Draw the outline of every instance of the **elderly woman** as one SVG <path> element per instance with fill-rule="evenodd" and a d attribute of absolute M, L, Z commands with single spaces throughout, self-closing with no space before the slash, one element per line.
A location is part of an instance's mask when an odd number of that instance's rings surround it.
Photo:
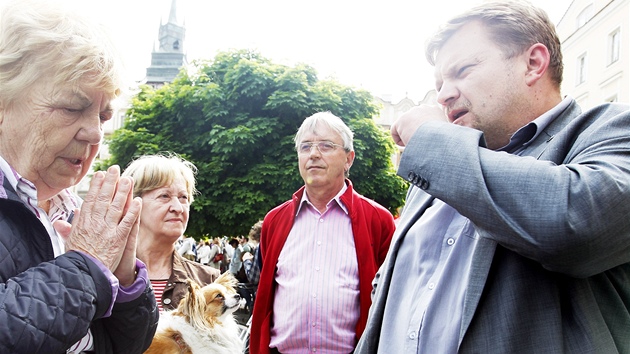
<path fill-rule="evenodd" d="M 84 202 L 69 190 L 86 175 L 99 149 L 103 134 L 103 123 L 112 117 L 111 101 L 119 94 L 121 84 L 118 64 L 107 37 L 93 23 L 49 1 L 18 1 L 6 3 L 0 10 L 0 327 L 0 353 L 70 353 L 88 351 L 99 353 L 142 353 L 149 345 L 156 328 L 158 314 L 144 264 L 136 259 L 135 249 L 142 201 L 132 198 L 133 180 L 121 177 L 117 165 L 94 175 Z"/>
<path fill-rule="evenodd" d="M 215 280 L 221 274 L 218 270 L 184 258 L 176 250 L 175 243 L 185 232 L 189 218 L 189 210 L 195 194 L 195 176 L 196 168 L 192 163 L 177 156 L 147 155 L 136 159 L 125 169 L 123 176 L 133 177 L 134 183 L 134 196 L 142 198 L 142 209 L 137 251 L 139 259 L 145 262 L 160 310 L 168 310 L 176 308 L 187 291 L 186 280 L 192 279 L 202 286 Z"/>

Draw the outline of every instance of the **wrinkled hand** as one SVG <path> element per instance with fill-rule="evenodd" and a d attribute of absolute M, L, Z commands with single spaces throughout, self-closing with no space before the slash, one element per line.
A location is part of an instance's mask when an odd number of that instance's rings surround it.
<path fill-rule="evenodd" d="M 121 260 L 117 268 L 114 272 L 114 275 L 118 278 L 121 285 L 124 286 L 130 286 L 136 280 L 136 260 L 137 238 L 139 230 L 141 208 L 138 212 L 137 217 L 133 225 L 125 246 Z M 129 211 L 129 208 L 134 204 L 133 193 L 132 191 L 128 194 L 127 207 L 124 212 L 126 215 Z M 135 202 L 140 204 L 142 207 L 141 198 L 136 198 Z M 131 181 L 133 185 L 133 180 L 131 180 Z"/>
<path fill-rule="evenodd" d="M 92 179 L 87 195 L 80 211 L 76 211 L 71 227 L 66 223 L 55 222 L 55 227 L 59 234 L 65 239 L 66 251 L 76 250 L 86 253 L 99 260 L 109 269 L 113 272 L 123 286 L 131 285 L 135 279 L 136 242 L 139 226 L 141 207 L 141 198 L 133 198 L 133 179 L 126 177 L 120 177 L 120 170 L 118 166 L 111 166 L 106 173 L 96 172 Z"/>
<path fill-rule="evenodd" d="M 403 114 L 393 123 L 390 130 L 395 143 L 400 146 L 406 146 L 406 145 L 419 127 L 429 121 L 438 121 L 449 122 L 442 108 L 438 106 L 428 105 L 420 105 L 413 108 Z"/>

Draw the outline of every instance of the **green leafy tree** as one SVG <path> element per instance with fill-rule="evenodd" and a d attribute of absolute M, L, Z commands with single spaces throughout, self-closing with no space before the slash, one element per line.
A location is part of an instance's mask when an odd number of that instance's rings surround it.
<path fill-rule="evenodd" d="M 197 187 L 200 192 L 193 203 L 187 234 L 197 237 L 208 235 L 233 235 L 246 234 L 251 226 L 272 208 L 289 198 L 303 183 L 299 174 L 293 138 L 304 118 L 318 111 L 330 111 L 344 120 L 355 133 L 356 160 L 351 170 L 351 178 L 357 191 L 377 201 L 394 213 L 403 203 L 407 186 L 405 181 L 396 176 L 391 159 L 395 147 L 388 134 L 377 127 L 371 118 L 378 111 L 368 91 L 351 89 L 332 80 L 318 80 L 314 68 L 304 65 L 290 67 L 273 63 L 253 51 L 239 50 L 219 53 L 212 61 L 196 61 L 188 72 L 184 71 L 171 83 L 155 90 L 148 86 L 142 86 L 139 93 L 134 97 L 123 127 L 115 132 L 108 140 L 111 158 L 96 165 L 97 170 L 116 163 L 124 168 L 133 158 L 145 154 L 174 152 L 194 163 L 198 168 Z"/>

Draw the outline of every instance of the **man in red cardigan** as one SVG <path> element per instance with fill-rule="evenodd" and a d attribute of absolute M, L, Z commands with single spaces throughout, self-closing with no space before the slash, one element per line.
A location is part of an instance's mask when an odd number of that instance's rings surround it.
<path fill-rule="evenodd" d="M 364 330 L 371 301 L 371 283 L 379 267 L 384 261 L 395 227 L 391 213 L 377 203 L 358 194 L 347 177 L 355 156 L 352 131 L 339 118 L 328 112 L 322 112 L 306 118 L 295 137 L 300 173 L 305 183 L 289 200 L 269 212 L 263 222 L 260 244 L 262 266 L 253 315 L 250 342 L 250 353 L 351 353 Z"/>

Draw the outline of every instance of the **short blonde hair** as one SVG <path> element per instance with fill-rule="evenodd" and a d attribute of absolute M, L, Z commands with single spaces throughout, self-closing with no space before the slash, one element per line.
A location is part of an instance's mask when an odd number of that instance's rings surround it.
<path fill-rule="evenodd" d="M 61 2 L 46 0 L 18 0 L 8 2 L 0 10 L 0 108 L 10 106 L 42 76 L 42 72 L 53 73 L 53 84 L 73 85 L 77 87 L 81 83 L 103 90 L 113 98 L 120 95 L 122 83 L 122 63 L 105 28 L 93 21 L 88 17 L 71 10 Z"/>
<path fill-rule="evenodd" d="M 194 195 L 197 194 L 195 176 L 197 169 L 193 163 L 182 158 L 175 154 L 164 155 L 160 154 L 154 155 L 144 155 L 132 161 L 124 171 L 122 175 L 132 177 L 134 181 L 134 197 L 142 197 L 144 193 L 169 185 L 180 175 L 185 181 L 190 204 L 194 199 Z"/>

